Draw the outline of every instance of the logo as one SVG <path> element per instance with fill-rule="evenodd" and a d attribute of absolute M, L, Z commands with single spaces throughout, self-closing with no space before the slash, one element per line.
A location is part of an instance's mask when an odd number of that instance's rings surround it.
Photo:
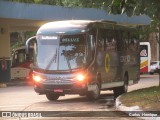
<path fill-rule="evenodd" d="M 12 117 L 11 114 L 11 112 L 2 112 L 2 117 Z"/>
<path fill-rule="evenodd" d="M 149 56 L 147 54 L 147 52 L 144 48 L 140 53 L 140 56 L 145 57 Z"/>
<path fill-rule="evenodd" d="M 108 73 L 110 68 L 110 57 L 108 53 L 107 53 L 105 57 L 105 69 L 106 73 Z"/>
<path fill-rule="evenodd" d="M 62 42 L 79 42 L 80 40 L 80 38 L 64 38 L 63 37 Z"/>
<path fill-rule="evenodd" d="M 122 62 L 126 63 L 131 61 L 131 59 L 130 55 L 125 55 L 127 56 L 120 56 L 120 62 Z"/>
<path fill-rule="evenodd" d="M 27 111 L 21 112 L 16 111 L 14 112 L 10 112 L 6 111 L 8 112 L 2 112 L 1 116 L 2 115 L 1 117 L 0 115 L 0 117 L 7 118 L 13 118 L 11 117 L 16 118 L 20 118 L 33 117 L 31 118 L 35 117 L 37 118 L 38 117 L 42 117 L 42 113 L 40 112 L 31 112 Z"/>
<path fill-rule="evenodd" d="M 54 80 L 54 82 L 58 84 L 59 83 L 61 83 L 61 80 Z"/>

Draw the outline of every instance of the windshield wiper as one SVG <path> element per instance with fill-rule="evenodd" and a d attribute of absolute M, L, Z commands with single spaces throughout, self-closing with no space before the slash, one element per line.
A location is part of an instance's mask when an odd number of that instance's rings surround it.
<path fill-rule="evenodd" d="M 48 70 L 54 61 L 56 64 L 57 54 L 57 50 L 56 48 L 56 53 L 54 53 L 53 57 L 51 59 L 45 69 L 46 70 Z"/>

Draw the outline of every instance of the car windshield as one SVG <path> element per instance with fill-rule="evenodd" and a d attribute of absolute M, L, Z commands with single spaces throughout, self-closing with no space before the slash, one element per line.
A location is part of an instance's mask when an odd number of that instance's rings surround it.
<path fill-rule="evenodd" d="M 34 64 L 36 68 L 39 68 L 45 70 L 71 70 L 82 67 L 86 64 L 86 61 L 87 57 L 91 57 L 88 55 L 90 54 L 89 50 L 89 46 L 87 46 L 87 44 L 86 35 L 82 35 L 77 34 L 79 35 L 73 35 L 55 36 L 38 36 L 37 39 L 37 43 L 34 49 L 35 54 L 34 57 Z"/>

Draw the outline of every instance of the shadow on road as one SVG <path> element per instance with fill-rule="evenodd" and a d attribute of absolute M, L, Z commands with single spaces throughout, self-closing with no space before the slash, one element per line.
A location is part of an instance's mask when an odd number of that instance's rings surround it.
<path fill-rule="evenodd" d="M 65 97 L 61 97 L 59 100 L 53 101 L 48 101 L 48 100 L 36 103 L 36 104 L 40 104 L 44 106 L 44 105 L 49 106 L 60 105 L 76 105 L 74 106 L 81 104 L 83 106 L 87 105 L 85 104 L 90 105 L 100 105 L 100 109 L 109 108 L 110 108 L 114 107 L 115 103 L 113 94 L 108 94 L 108 93 L 106 94 L 101 94 L 100 98 L 98 100 L 92 101 L 90 101 L 86 98 L 88 97 L 83 96 L 79 96 L 75 95 L 76 96 L 70 95 L 72 96 L 68 95 L 68 96 L 66 95 Z"/>

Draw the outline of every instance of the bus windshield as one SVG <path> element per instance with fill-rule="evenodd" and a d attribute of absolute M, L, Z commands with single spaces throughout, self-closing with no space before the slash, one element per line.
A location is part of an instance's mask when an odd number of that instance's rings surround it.
<path fill-rule="evenodd" d="M 76 69 L 82 67 L 87 64 L 86 63 L 87 59 L 90 57 L 91 53 L 90 45 L 87 45 L 87 38 L 85 34 L 78 34 L 76 35 L 68 35 L 54 36 L 50 36 L 38 35 L 37 38 L 37 43 L 35 47 L 34 48 L 35 55 L 34 56 L 34 64 L 36 68 L 39 68 L 45 70 L 70 70 Z"/>

